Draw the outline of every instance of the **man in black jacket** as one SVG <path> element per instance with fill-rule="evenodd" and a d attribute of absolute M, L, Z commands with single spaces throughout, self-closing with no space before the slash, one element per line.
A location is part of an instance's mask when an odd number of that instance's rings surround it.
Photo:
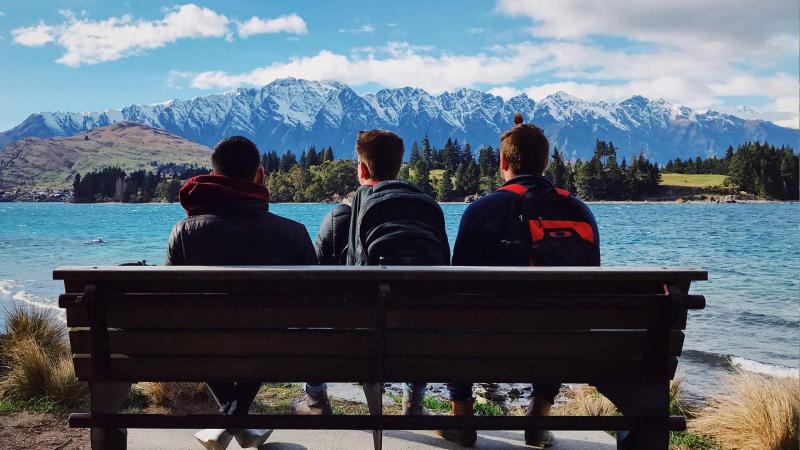
<path fill-rule="evenodd" d="M 360 184 L 351 205 L 339 205 L 328 213 L 323 220 L 316 239 L 319 264 L 366 265 L 376 264 L 397 265 L 439 265 L 448 263 L 450 254 L 445 228 L 444 217 L 440 207 L 429 197 L 412 184 L 396 179 L 402 164 L 404 149 L 403 140 L 392 132 L 383 130 L 360 131 L 356 144 L 357 173 Z M 328 415 L 332 413 L 325 383 L 306 383 L 305 396 L 292 404 L 297 415 Z M 426 413 L 423 404 L 426 383 L 404 383 L 403 415 L 418 415 Z"/>
<path fill-rule="evenodd" d="M 166 265 L 296 265 L 317 264 L 315 252 L 307 231 L 301 224 L 268 212 L 269 193 L 263 182 L 264 173 L 260 163 L 260 154 L 256 146 L 245 137 L 236 136 L 224 140 L 217 145 L 212 155 L 213 174 L 191 178 L 180 190 L 179 199 L 188 216 L 175 225 L 170 236 L 166 261 Z M 260 383 L 209 383 L 209 388 L 220 406 L 220 413 L 230 415 L 246 415 L 260 387 Z M 224 449 L 234 436 L 243 448 L 258 447 L 265 442 L 272 430 L 202 430 L 194 436 L 208 449 L 217 450 Z"/>

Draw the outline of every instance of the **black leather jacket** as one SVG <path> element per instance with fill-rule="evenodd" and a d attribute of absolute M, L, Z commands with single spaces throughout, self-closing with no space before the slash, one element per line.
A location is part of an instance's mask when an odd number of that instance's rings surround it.
<path fill-rule="evenodd" d="M 341 204 L 329 211 L 324 218 L 320 226 L 316 239 L 316 247 L 317 257 L 319 264 L 326 265 L 345 265 L 347 261 L 348 243 L 350 222 L 352 209 L 349 205 Z"/>
<path fill-rule="evenodd" d="M 264 202 L 248 200 L 242 200 L 219 205 L 214 208 L 213 213 L 191 216 L 181 220 L 174 227 L 170 236 L 166 260 L 166 265 L 317 265 L 317 260 L 313 246 L 305 226 L 299 223 L 268 212 L 268 205 Z"/>

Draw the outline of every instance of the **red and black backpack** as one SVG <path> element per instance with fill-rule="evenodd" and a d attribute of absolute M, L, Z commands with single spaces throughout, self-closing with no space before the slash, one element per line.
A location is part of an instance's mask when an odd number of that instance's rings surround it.
<path fill-rule="evenodd" d="M 516 194 L 519 200 L 511 222 L 515 228 L 507 235 L 521 237 L 516 242 L 520 243 L 527 254 L 528 264 L 532 266 L 600 266 L 599 241 L 592 218 L 587 213 L 580 203 L 570 198 L 570 193 L 559 188 L 535 186 L 529 187 L 519 184 L 509 184 L 498 189 Z"/>

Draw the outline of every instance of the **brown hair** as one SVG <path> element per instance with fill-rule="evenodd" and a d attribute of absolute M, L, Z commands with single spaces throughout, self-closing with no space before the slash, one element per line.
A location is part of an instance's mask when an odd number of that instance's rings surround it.
<path fill-rule="evenodd" d="M 392 132 L 378 129 L 359 132 L 356 144 L 356 151 L 360 159 L 368 168 L 372 179 L 379 180 L 387 180 L 396 178 L 401 168 L 404 150 L 403 140 Z"/>
<path fill-rule="evenodd" d="M 521 113 L 516 113 L 514 117 L 515 126 L 506 131 L 500 138 L 500 151 L 508 163 L 511 170 L 516 174 L 530 174 L 539 175 L 543 174 L 547 166 L 549 158 L 549 143 L 542 129 L 532 124 L 523 124 L 523 117 Z"/>

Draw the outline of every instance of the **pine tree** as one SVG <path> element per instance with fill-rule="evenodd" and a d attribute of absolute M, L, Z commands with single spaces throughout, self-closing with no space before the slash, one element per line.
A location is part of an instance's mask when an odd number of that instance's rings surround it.
<path fill-rule="evenodd" d="M 449 137 L 442 150 L 441 157 L 441 164 L 444 169 L 452 172 L 456 170 L 457 166 L 458 157 L 452 140 Z"/>
<path fill-rule="evenodd" d="M 307 151 L 303 150 L 300 157 L 299 163 L 302 167 L 307 168 L 309 167 L 309 164 L 306 152 Z"/>
<path fill-rule="evenodd" d="M 425 134 L 422 140 L 421 146 L 422 156 L 423 161 L 426 166 L 431 167 L 433 163 L 433 158 L 432 151 L 427 134 Z"/>
<path fill-rule="evenodd" d="M 306 159 L 307 165 L 303 166 L 307 168 L 321 164 L 320 157 L 316 151 L 315 146 L 310 146 L 306 154 Z"/>
<path fill-rule="evenodd" d="M 415 140 L 412 144 L 410 153 L 409 162 L 410 165 L 415 165 L 419 162 L 422 157 L 418 147 L 417 141 Z"/>
<path fill-rule="evenodd" d="M 332 161 L 334 161 L 334 155 L 333 150 L 331 146 L 329 146 L 325 149 L 323 157 L 323 162 Z"/>
<path fill-rule="evenodd" d="M 445 169 L 443 173 L 441 178 L 437 184 L 436 193 L 436 197 L 438 201 L 447 201 L 452 193 L 453 188 L 452 179 L 452 174 L 449 170 Z"/>
<path fill-rule="evenodd" d="M 567 169 L 561 155 L 556 147 L 554 147 L 550 162 L 546 170 L 545 174 L 551 181 L 555 187 L 564 188 L 565 186 L 565 177 Z"/>
<path fill-rule="evenodd" d="M 468 164 L 471 161 L 475 162 L 474 161 L 474 155 L 473 155 L 471 147 L 469 143 L 465 143 L 461 152 L 462 159 L 461 160 L 464 164 Z"/>
<path fill-rule="evenodd" d="M 293 167 L 297 165 L 297 161 L 296 157 L 292 151 L 288 150 L 283 154 L 280 160 L 279 170 L 283 172 L 289 172 Z"/>

